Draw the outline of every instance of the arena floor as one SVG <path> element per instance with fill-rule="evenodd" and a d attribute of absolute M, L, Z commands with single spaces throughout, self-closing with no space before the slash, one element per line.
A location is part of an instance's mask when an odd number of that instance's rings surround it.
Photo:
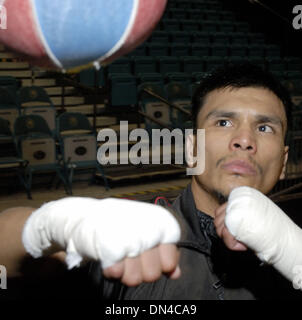
<path fill-rule="evenodd" d="M 190 182 L 190 178 L 176 178 L 176 179 L 161 181 L 140 181 L 139 183 L 133 182 L 131 184 L 117 183 L 109 190 L 107 192 L 103 185 L 89 185 L 88 181 L 80 182 L 75 182 L 73 185 L 73 196 L 78 196 L 99 198 L 112 197 L 110 196 L 118 197 L 131 198 L 144 201 L 148 201 L 157 195 L 164 195 L 171 199 L 175 198 L 180 191 Z M 64 190 L 63 186 L 61 186 L 57 189 L 53 188 L 49 189 L 44 186 L 40 188 L 33 188 L 32 193 L 32 200 L 27 199 L 26 193 L 22 190 L 11 194 L 0 194 L 0 212 L 10 207 L 23 206 L 39 207 L 45 202 L 62 198 L 67 196 Z"/>

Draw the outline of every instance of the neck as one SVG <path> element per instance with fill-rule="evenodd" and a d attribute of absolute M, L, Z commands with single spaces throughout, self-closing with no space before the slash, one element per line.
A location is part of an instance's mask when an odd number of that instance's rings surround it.
<path fill-rule="evenodd" d="M 213 217 L 215 216 L 215 210 L 221 205 L 225 202 L 227 201 L 223 195 L 221 195 L 217 192 L 211 192 L 210 190 L 206 190 L 204 186 L 203 186 L 193 177 L 191 185 L 191 188 L 195 202 L 196 208 L 201 211 Z"/>

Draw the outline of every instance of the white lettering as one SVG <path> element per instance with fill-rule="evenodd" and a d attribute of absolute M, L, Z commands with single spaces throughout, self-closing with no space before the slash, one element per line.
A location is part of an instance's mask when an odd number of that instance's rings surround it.
<path fill-rule="evenodd" d="M 0 6 L 0 29 L 7 29 L 7 12 L 5 6 L 1 5 Z"/>
<path fill-rule="evenodd" d="M 7 289 L 7 272 L 5 266 L 1 265 L 0 266 L 0 289 Z"/>
<path fill-rule="evenodd" d="M 109 163 L 110 164 L 117 164 L 117 137 L 115 131 L 112 129 L 102 129 L 104 130 L 100 130 L 97 137 L 97 141 L 105 141 L 107 136 L 109 138 L 108 141 L 103 144 L 102 145 L 98 150 L 97 155 L 97 159 L 100 164 L 105 165 Z M 106 156 L 106 151 L 110 152 L 108 156 Z"/>
<path fill-rule="evenodd" d="M 302 27 L 302 5 L 296 5 L 293 9 L 293 13 L 298 15 L 294 17 L 292 24 L 295 29 L 301 29 Z"/>

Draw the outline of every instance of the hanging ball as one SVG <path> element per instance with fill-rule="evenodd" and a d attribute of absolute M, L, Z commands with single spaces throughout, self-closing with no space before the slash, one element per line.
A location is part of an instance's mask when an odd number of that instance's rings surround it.
<path fill-rule="evenodd" d="M 49 1 L 41 0 L 4 0 L 0 2 L 6 13 L 6 28 L 0 30 L 0 42 L 9 48 L 22 54 L 35 65 L 49 68 L 70 69 L 81 66 L 107 64 L 134 49 L 148 38 L 159 21 L 165 9 L 168 0 L 53 0 Z"/>

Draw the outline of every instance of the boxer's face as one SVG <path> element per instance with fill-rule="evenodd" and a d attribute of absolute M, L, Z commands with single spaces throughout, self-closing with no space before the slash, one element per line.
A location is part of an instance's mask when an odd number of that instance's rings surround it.
<path fill-rule="evenodd" d="M 248 88 L 215 90 L 208 94 L 198 115 L 197 128 L 205 128 L 205 169 L 203 174 L 193 177 L 201 188 L 208 191 L 215 191 L 227 196 L 234 187 L 245 185 L 255 188 L 264 193 L 268 193 L 280 178 L 283 178 L 287 158 L 288 148 L 283 144 L 287 125 L 286 116 L 283 104 L 275 94 L 267 89 L 248 87 Z"/>

